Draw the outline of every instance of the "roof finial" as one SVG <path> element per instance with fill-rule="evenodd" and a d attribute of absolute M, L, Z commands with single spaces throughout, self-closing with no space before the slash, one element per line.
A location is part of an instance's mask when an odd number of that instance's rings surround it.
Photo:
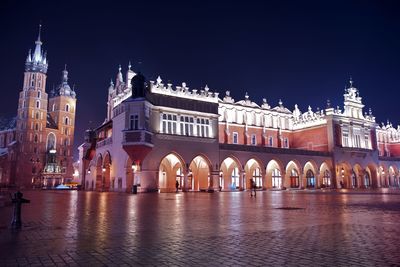
<path fill-rule="evenodd" d="M 350 82 L 349 80 L 350 84 L 350 88 L 353 88 L 353 80 L 351 75 L 350 77 Z"/>
<path fill-rule="evenodd" d="M 64 67 L 64 71 L 67 71 L 67 64 L 65 64 Z"/>
<path fill-rule="evenodd" d="M 40 22 L 39 26 L 38 35 L 37 41 L 35 41 L 41 43 L 41 28 L 42 26 Z"/>
<path fill-rule="evenodd" d="M 118 67 L 119 72 L 121 72 L 121 68 L 122 70 L 121 65 L 120 63 L 119 65 L 119 69 Z"/>
<path fill-rule="evenodd" d="M 129 72 L 131 69 L 131 61 L 129 61 L 128 68 Z"/>

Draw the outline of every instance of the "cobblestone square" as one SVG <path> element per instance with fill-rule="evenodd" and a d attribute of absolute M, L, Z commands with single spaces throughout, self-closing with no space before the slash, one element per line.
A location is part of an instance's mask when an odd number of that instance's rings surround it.
<path fill-rule="evenodd" d="M 24 196 L 32 201 L 24 205 L 22 213 L 23 225 L 22 230 L 15 232 L 10 229 L 12 206 L 0 207 L 0 266 L 135 266 L 139 265 L 156 266 L 301 266 L 400 266 L 400 191 L 384 189 L 372 191 L 259 191 L 255 199 L 247 192 L 144 194 L 132 195 L 121 193 L 108 193 L 69 191 L 25 191 Z"/>

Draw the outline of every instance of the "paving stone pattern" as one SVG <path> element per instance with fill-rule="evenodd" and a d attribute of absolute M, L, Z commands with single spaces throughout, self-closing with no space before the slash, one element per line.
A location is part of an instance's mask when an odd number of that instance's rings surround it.
<path fill-rule="evenodd" d="M 10 226 L 12 207 L 0 207 L 0 266 L 197 266 L 400 266 L 400 190 L 360 191 L 349 192 L 344 190 L 323 192 L 319 191 L 273 191 L 257 192 L 257 198 L 251 198 L 248 192 L 185 193 L 171 194 L 132 194 L 65 191 L 28 191 L 23 193 L 32 203 L 22 206 L 23 229 L 19 231 L 11 231 Z"/>

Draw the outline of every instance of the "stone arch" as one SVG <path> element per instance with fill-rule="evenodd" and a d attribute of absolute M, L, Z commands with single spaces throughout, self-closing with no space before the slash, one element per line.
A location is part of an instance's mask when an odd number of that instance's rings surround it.
<path fill-rule="evenodd" d="M 283 182 L 284 183 L 284 187 L 289 188 L 301 188 L 302 186 L 302 178 L 301 180 L 302 173 L 302 169 L 300 163 L 296 160 L 292 160 L 287 163 L 285 170 L 286 176 L 284 176 L 285 178 Z"/>
<path fill-rule="evenodd" d="M 114 181 L 111 181 L 111 167 L 112 163 L 111 159 L 111 155 L 109 151 L 106 151 L 103 157 L 102 175 L 103 177 L 103 187 L 102 191 L 108 191 L 112 190 L 112 192 L 115 188 L 114 183 Z"/>
<path fill-rule="evenodd" d="M 336 187 L 339 188 L 351 188 L 351 181 L 350 181 L 352 173 L 353 173 L 353 169 L 349 163 L 345 162 L 340 162 L 342 163 L 337 164 L 336 169 Z"/>
<path fill-rule="evenodd" d="M 388 169 L 388 175 L 387 177 L 389 186 L 392 187 L 398 187 L 398 170 L 396 165 L 390 165 Z"/>
<path fill-rule="evenodd" d="M 204 155 L 200 154 L 195 157 L 190 161 L 189 166 L 188 178 L 186 183 L 185 190 L 195 190 L 193 191 L 207 190 L 213 187 L 213 182 L 211 178 L 211 174 L 212 166 L 210 160 Z"/>
<path fill-rule="evenodd" d="M 319 187 L 324 188 L 329 188 L 334 187 L 333 177 L 333 173 L 331 167 L 328 163 L 324 161 L 321 165 L 320 164 L 319 171 L 320 175 L 319 176 L 318 183 Z"/>
<path fill-rule="evenodd" d="M 371 186 L 372 188 L 376 188 L 380 186 L 379 180 L 378 177 L 378 172 L 376 164 L 372 163 L 371 163 L 367 165 L 366 171 L 369 171 L 371 182 Z"/>
<path fill-rule="evenodd" d="M 103 157 L 101 154 L 98 154 L 97 158 L 96 156 L 96 162 L 95 167 L 96 165 L 95 171 L 96 183 L 96 187 L 95 187 L 97 191 L 101 191 L 103 187 L 102 169 L 103 161 Z"/>
<path fill-rule="evenodd" d="M 171 152 L 162 158 L 159 165 L 159 171 L 158 188 L 160 192 L 175 192 L 176 188 L 176 182 L 178 182 L 178 189 L 183 189 L 184 179 L 186 172 L 185 163 L 183 159 L 179 154 L 175 152 Z"/>
<path fill-rule="evenodd" d="M 244 165 L 245 178 L 246 182 L 245 183 L 245 189 L 251 189 L 251 180 L 253 179 L 256 185 L 256 188 L 265 188 L 264 182 L 265 183 L 264 179 L 265 173 L 265 169 L 261 161 L 254 157 L 247 160 L 245 166 Z"/>
<path fill-rule="evenodd" d="M 360 164 L 356 163 L 352 168 L 353 172 L 351 175 L 351 179 L 350 182 L 351 188 L 358 188 L 362 187 L 362 180 L 364 175 L 364 171 Z"/>
<path fill-rule="evenodd" d="M 315 189 L 319 187 L 320 187 L 320 184 L 318 182 L 319 173 L 317 172 L 319 171 L 315 162 L 313 161 L 307 161 L 303 168 L 303 185 L 307 188 Z"/>
<path fill-rule="evenodd" d="M 385 164 L 380 164 L 380 165 L 378 169 L 378 175 L 381 187 L 388 187 L 389 185 L 387 177 L 388 175 L 388 170 Z"/>
<path fill-rule="evenodd" d="M 268 163 L 266 167 L 266 185 L 269 189 L 270 188 L 282 189 L 283 185 L 283 178 L 285 174 L 285 170 L 282 163 L 279 160 L 275 159 L 271 159 Z"/>
<path fill-rule="evenodd" d="M 243 180 L 242 182 L 243 174 L 243 170 L 242 166 L 240 162 L 237 158 L 233 156 L 228 156 L 230 157 L 225 158 L 220 165 L 220 184 L 223 190 L 234 190 L 243 188 Z"/>

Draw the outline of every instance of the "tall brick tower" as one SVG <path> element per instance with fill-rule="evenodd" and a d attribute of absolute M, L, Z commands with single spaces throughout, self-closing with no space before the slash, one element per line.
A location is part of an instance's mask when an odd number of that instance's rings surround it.
<path fill-rule="evenodd" d="M 19 95 L 16 131 L 19 144 L 19 151 L 16 175 L 17 184 L 29 186 L 39 177 L 40 171 L 43 167 L 46 142 L 47 102 L 48 97 L 45 91 L 48 65 L 46 57 L 46 53 L 43 53 L 40 35 L 41 26 L 39 26 L 39 32 L 34 52 L 29 51 L 25 64 L 25 68 L 23 88 Z"/>
<path fill-rule="evenodd" d="M 23 88 L 19 95 L 19 99 L 16 130 L 16 141 L 18 145 L 16 168 L 16 173 L 15 177 L 11 177 L 10 183 L 27 188 L 36 187 L 53 187 L 61 183 L 65 183 L 73 174 L 73 155 L 72 151 L 73 145 L 76 103 L 76 93 L 68 84 L 68 72 L 65 68 L 62 74 L 62 79 L 60 85 L 50 93 L 50 98 L 45 91 L 48 65 L 45 52 L 43 53 L 39 26 L 39 32 L 34 52 L 29 51 L 25 64 L 25 68 Z"/>
<path fill-rule="evenodd" d="M 72 153 L 73 145 L 75 118 L 76 104 L 76 93 L 68 84 L 68 72 L 65 65 L 62 75 L 61 84 L 54 90 L 50 93 L 49 104 L 49 113 L 51 118 L 53 118 L 58 130 L 57 138 L 59 146 L 56 150 L 59 165 L 61 168 L 62 172 L 65 172 L 65 177 L 72 177 L 73 171 L 72 162 L 73 164 L 73 151 Z"/>

